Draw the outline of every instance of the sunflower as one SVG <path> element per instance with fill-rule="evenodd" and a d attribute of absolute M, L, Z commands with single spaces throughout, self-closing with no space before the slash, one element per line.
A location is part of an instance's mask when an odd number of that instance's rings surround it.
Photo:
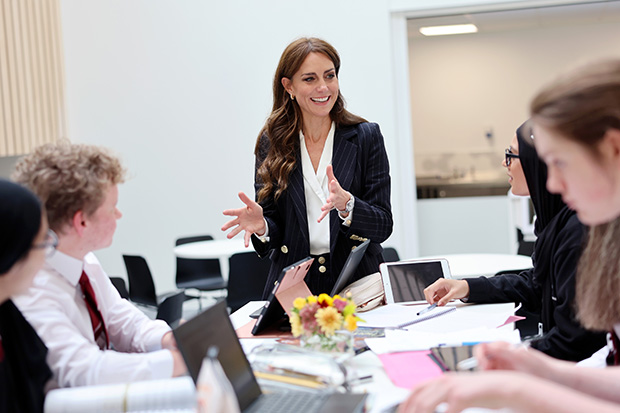
<path fill-rule="evenodd" d="M 325 335 L 329 336 L 333 335 L 334 331 L 342 327 L 343 318 L 336 308 L 332 307 L 325 307 L 317 310 L 316 315 L 316 319 L 322 331 Z"/>

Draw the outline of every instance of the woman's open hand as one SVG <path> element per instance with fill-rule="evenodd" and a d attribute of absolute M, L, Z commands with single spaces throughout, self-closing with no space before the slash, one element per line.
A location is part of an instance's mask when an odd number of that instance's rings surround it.
<path fill-rule="evenodd" d="M 227 235 L 230 240 L 242 231 L 245 231 L 244 239 L 246 248 L 249 246 L 250 238 L 252 234 L 263 235 L 266 230 L 262 207 L 251 199 L 243 192 L 239 192 L 238 196 L 245 206 L 237 209 L 230 209 L 223 211 L 224 215 L 236 217 L 223 225 L 221 229 L 223 231 L 233 228 Z"/>

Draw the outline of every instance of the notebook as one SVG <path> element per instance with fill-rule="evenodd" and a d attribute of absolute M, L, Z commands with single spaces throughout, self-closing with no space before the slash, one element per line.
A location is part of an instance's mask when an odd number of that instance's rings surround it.
<path fill-rule="evenodd" d="M 424 289 L 437 280 L 441 278 L 451 279 L 451 275 L 447 260 L 443 259 L 437 259 L 435 260 L 419 260 L 392 262 L 380 264 L 380 271 L 384 287 L 386 302 L 389 304 L 418 304 L 425 303 Z"/>
<path fill-rule="evenodd" d="M 263 394 L 253 373 L 251 366 L 244 353 L 229 317 L 225 301 L 221 300 L 197 316 L 173 330 L 178 347 L 185 361 L 192 379 L 196 382 L 202 362 L 210 346 L 217 346 L 219 350 L 218 359 L 235 392 L 241 411 L 246 412 L 274 412 L 283 407 L 285 411 L 295 411 L 328 413 L 333 412 L 363 412 L 366 394 L 315 393 L 292 391 L 280 393 Z M 313 407 L 297 407 L 296 404 L 302 401 L 307 398 L 310 403 L 316 403 Z"/>

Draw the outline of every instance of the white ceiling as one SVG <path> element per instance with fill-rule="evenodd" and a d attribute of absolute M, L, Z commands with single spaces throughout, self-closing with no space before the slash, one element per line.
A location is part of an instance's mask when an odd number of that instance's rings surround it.
<path fill-rule="evenodd" d="M 486 12 L 446 16 L 428 17 L 408 20 L 408 30 L 410 38 L 424 37 L 419 32 L 419 27 L 438 25 L 473 23 L 478 27 L 480 33 L 486 33 L 502 31 L 524 30 L 530 28 L 539 28 L 563 25 L 588 24 L 616 22 L 620 22 L 620 1 L 615 0 L 556 6 L 552 6 L 493 12 Z"/>

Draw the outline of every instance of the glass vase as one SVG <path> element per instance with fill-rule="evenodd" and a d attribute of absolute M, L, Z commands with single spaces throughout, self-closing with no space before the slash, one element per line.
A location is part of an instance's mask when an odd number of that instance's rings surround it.
<path fill-rule="evenodd" d="M 305 334 L 300 337 L 300 346 L 304 348 L 329 354 L 338 357 L 352 355 L 354 354 L 354 334 L 346 330 L 336 330 L 333 335 L 328 336 L 324 334 Z"/>

